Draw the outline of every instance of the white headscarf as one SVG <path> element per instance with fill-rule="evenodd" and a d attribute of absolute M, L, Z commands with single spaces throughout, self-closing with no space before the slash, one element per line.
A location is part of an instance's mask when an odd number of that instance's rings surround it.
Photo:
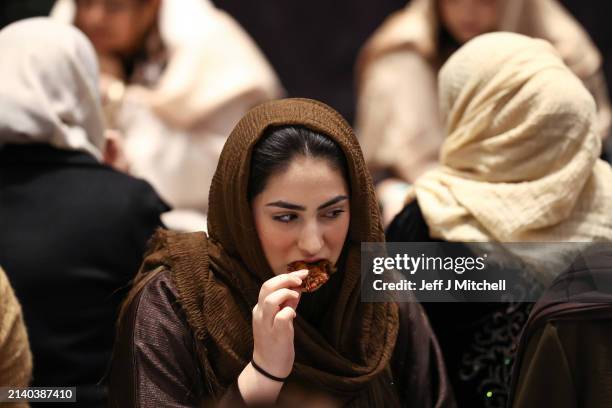
<path fill-rule="evenodd" d="M 158 17 L 159 34 L 169 56 L 168 64 L 155 86 L 151 88 L 129 86 L 128 95 L 151 107 L 155 113 L 178 129 L 190 129 L 203 123 L 212 122 L 234 101 L 244 98 L 259 102 L 280 97 L 284 92 L 273 70 L 254 42 L 230 16 L 216 7 L 208 0 L 162 0 Z M 76 13 L 76 4 L 74 0 L 57 0 L 51 12 L 51 17 L 63 22 L 73 23 Z"/>
<path fill-rule="evenodd" d="M 440 105 L 446 121 L 447 138 L 442 146 L 439 169 L 428 172 L 416 182 L 416 195 L 432 235 L 450 241 L 575 241 L 612 240 L 612 171 L 608 164 L 598 159 L 602 144 L 594 132 L 595 104 L 591 95 L 548 42 L 510 33 L 495 33 L 480 36 L 464 45 L 446 62 L 439 75 Z"/>
<path fill-rule="evenodd" d="M 62 149 L 88 151 L 100 161 L 104 144 L 104 126 L 97 85 L 98 69 L 95 51 L 85 36 L 74 27 L 46 18 L 32 18 L 13 23 L 0 31 L 0 53 L 2 60 L 0 71 L 2 82 L 0 89 L 0 144 L 46 143 Z"/>

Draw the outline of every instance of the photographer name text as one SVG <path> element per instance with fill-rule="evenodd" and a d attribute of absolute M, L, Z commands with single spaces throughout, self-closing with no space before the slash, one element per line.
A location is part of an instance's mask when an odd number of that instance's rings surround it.
<path fill-rule="evenodd" d="M 432 281 L 422 280 L 419 282 L 403 279 L 396 282 L 385 282 L 382 280 L 373 280 L 373 289 L 377 291 L 467 291 L 506 291 L 506 281 L 503 279 L 496 281 L 480 280 L 482 281 L 470 280 L 437 279 Z"/>

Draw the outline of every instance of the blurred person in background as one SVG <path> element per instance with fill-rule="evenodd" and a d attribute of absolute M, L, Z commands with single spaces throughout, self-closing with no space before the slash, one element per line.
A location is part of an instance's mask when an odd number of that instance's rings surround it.
<path fill-rule="evenodd" d="M 417 180 L 407 205 L 390 224 L 386 234 L 388 242 L 542 242 L 612 242 L 612 169 L 608 163 L 600 159 L 601 143 L 597 126 L 597 112 L 594 100 L 582 81 L 568 68 L 550 43 L 514 33 L 492 33 L 480 36 L 467 43 L 448 59 L 439 74 L 440 103 L 448 134 L 441 148 L 440 166 L 427 172 Z M 529 311 L 527 303 L 510 304 L 462 303 L 423 303 L 440 342 L 459 406 L 472 407 L 505 407 L 514 347 Z M 547 285 L 552 276 L 542 273 L 534 277 L 534 284 Z"/>
<path fill-rule="evenodd" d="M 72 22 L 87 35 L 95 47 L 101 66 L 100 83 L 108 126 L 117 129 L 124 138 L 123 148 L 130 172 L 149 181 L 174 210 L 163 218 L 168 227 L 183 230 L 205 230 L 209 187 L 224 141 L 237 121 L 251 106 L 282 95 L 282 89 L 273 71 L 255 44 L 230 16 L 215 7 L 207 0 L 58 0 L 51 14 L 61 21 Z"/>
<path fill-rule="evenodd" d="M 413 0 L 406 8 L 392 15 L 375 33 L 362 49 L 357 65 L 359 96 L 356 127 L 367 163 L 373 172 L 386 223 L 402 208 L 408 182 L 412 183 L 424 172 L 437 164 L 440 146 L 446 136 L 439 110 L 436 87 L 438 70 L 449 56 L 464 43 L 477 35 L 494 31 L 509 31 L 545 39 L 552 43 L 565 62 L 582 81 L 594 96 L 597 104 L 596 134 L 604 141 L 610 129 L 611 115 L 606 84 L 602 71 L 602 58 L 586 32 L 556 0 Z"/>
<path fill-rule="evenodd" d="M 593 246 L 576 258 L 569 268 L 558 276 L 535 305 L 522 333 L 513 369 L 508 408 L 538 408 L 544 406 L 552 406 L 558 408 L 598 408 L 609 407 L 612 401 L 612 252 L 608 243 Z"/>
<path fill-rule="evenodd" d="M 4 85 L 0 89 L 0 260 L 21 303 L 34 359 L 33 387 L 77 386 L 77 406 L 101 407 L 106 405 L 106 389 L 98 384 L 103 376 L 110 358 L 118 309 L 128 283 L 136 273 L 148 239 L 161 224 L 160 214 L 168 209 L 148 183 L 116 171 L 101 163 L 105 140 L 98 85 L 98 68 L 95 51 L 85 36 L 72 26 L 45 18 L 35 18 L 13 23 L 0 31 L 0 53 L 3 57 L 0 73 Z"/>
<path fill-rule="evenodd" d="M 19 302 L 15 296 L 10 283 L 3 269 L 0 267 L 0 387 L 27 387 L 30 383 L 32 371 L 32 358 L 30 350 L 26 328 L 23 320 L 21 308 Z M 14 408 L 29 406 L 26 402 L 10 404 L 12 403 L 6 403 L 0 403 L 3 407 Z"/>

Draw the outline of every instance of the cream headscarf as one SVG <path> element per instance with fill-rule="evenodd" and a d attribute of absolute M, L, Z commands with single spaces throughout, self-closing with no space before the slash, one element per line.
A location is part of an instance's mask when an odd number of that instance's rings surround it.
<path fill-rule="evenodd" d="M 104 126 L 97 85 L 98 71 L 96 55 L 87 38 L 73 27 L 45 18 L 34 18 L 13 23 L 0 31 L 0 53 L 3 61 L 0 65 L 0 76 L 3 84 L 0 88 L 0 144 L 47 143 L 59 148 L 87 151 L 101 160 L 104 143 Z"/>
<path fill-rule="evenodd" d="M 546 39 L 558 50 L 566 64 L 582 79 L 588 78 L 601 67 L 601 56 L 585 31 L 563 7 L 555 0 L 499 0 L 501 4 L 501 16 L 498 30 L 519 33 L 533 37 Z M 358 70 L 362 71 L 375 59 L 388 52 L 407 47 L 414 49 L 432 63 L 438 58 L 438 40 L 439 18 L 436 6 L 437 0 L 412 0 L 405 8 L 392 15 L 366 44 L 361 53 L 358 64 Z"/>
<path fill-rule="evenodd" d="M 594 132 L 595 105 L 592 97 L 577 77 L 567 68 L 550 43 L 511 33 L 495 33 L 481 36 L 469 42 L 453 55 L 442 68 L 439 79 L 441 109 L 446 120 L 448 136 L 442 147 L 440 168 L 427 173 L 417 181 L 415 190 L 417 198 L 433 237 L 451 241 L 587 241 L 612 239 L 612 172 L 608 164 L 598 159 L 602 145 Z"/>
<path fill-rule="evenodd" d="M 218 9 L 208 0 L 162 0 L 158 20 L 159 34 L 168 55 L 168 63 L 154 88 L 134 87 L 127 92 L 137 91 L 139 95 L 129 95 L 145 102 L 155 113 L 177 128 L 185 129 L 204 124 L 208 121 L 214 122 L 214 116 L 219 114 L 227 104 L 240 97 L 254 98 L 257 103 L 282 96 L 283 90 L 273 70 L 255 44 L 229 15 Z M 76 12 L 75 0 L 57 0 L 51 13 L 53 18 L 69 23 L 73 22 Z"/>
<path fill-rule="evenodd" d="M 208 0 L 161 0 L 155 29 L 151 31 L 145 42 L 145 49 L 152 43 L 156 44 L 155 52 L 146 55 L 136 63 L 134 73 L 147 73 L 145 81 L 136 74 L 123 86 L 117 86 L 125 91 L 120 101 L 106 105 L 110 125 L 115 125 L 125 137 L 125 154 L 132 174 L 147 180 L 175 210 L 164 215 L 164 223 L 171 228 L 193 231 L 205 228 L 210 184 L 224 143 L 232 128 L 251 107 L 282 95 L 283 90 L 274 72 L 258 48 L 241 27 L 226 13 L 218 9 Z M 58 0 L 52 12 L 53 18 L 70 23 L 74 20 L 76 9 L 74 0 Z"/>

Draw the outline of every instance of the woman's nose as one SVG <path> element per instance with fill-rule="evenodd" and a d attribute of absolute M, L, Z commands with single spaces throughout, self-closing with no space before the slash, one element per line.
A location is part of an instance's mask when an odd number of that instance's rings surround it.
<path fill-rule="evenodd" d="M 314 222 L 305 226 L 301 232 L 300 237 L 298 241 L 298 248 L 308 257 L 317 255 L 323 247 L 324 242 L 322 233 L 319 227 Z"/>

